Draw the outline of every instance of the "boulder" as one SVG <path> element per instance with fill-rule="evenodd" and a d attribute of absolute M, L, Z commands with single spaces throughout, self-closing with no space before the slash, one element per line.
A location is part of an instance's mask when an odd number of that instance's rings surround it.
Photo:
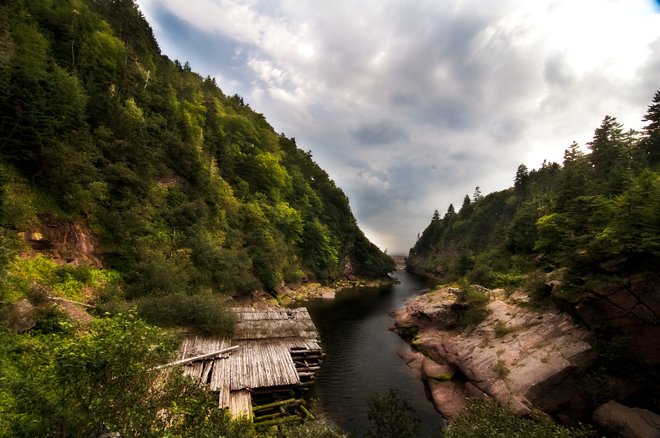
<path fill-rule="evenodd" d="M 465 405 L 466 393 L 464 386 L 456 382 L 450 381 L 442 381 L 442 382 L 431 380 L 428 383 L 432 399 L 436 408 L 446 419 L 450 420 L 456 416 L 462 410 Z"/>
<path fill-rule="evenodd" d="M 610 401 L 600 406 L 594 413 L 593 418 L 594 422 L 607 433 L 608 437 L 613 438 L 660 438 L 660 416 L 650 411 L 639 408 L 631 408 L 620 404 L 614 401 Z"/>
<path fill-rule="evenodd" d="M 400 358 L 404 360 L 411 370 L 414 375 L 419 378 L 423 378 L 422 371 L 422 364 L 424 360 L 424 355 L 420 352 L 409 349 L 405 349 L 397 352 L 397 354 Z"/>
<path fill-rule="evenodd" d="M 36 326 L 37 318 L 37 312 L 34 306 L 26 299 L 22 299 L 15 303 L 7 306 L 3 309 L 0 318 L 6 321 L 7 324 L 10 329 L 20 333 L 25 332 Z"/>

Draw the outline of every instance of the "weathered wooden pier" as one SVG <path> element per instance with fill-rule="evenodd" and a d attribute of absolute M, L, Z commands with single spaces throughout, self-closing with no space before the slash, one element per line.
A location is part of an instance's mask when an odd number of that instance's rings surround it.
<path fill-rule="evenodd" d="M 306 308 L 286 309 L 275 308 L 269 309 L 234 308 L 237 319 L 235 334 L 232 339 L 193 337 L 184 339 L 179 352 L 179 362 L 183 362 L 184 373 L 210 386 L 210 390 L 218 392 L 219 408 L 228 409 L 233 418 L 244 417 L 252 418 L 256 425 L 266 426 L 295 420 L 311 415 L 306 408 L 302 395 L 313 382 L 324 355 L 319 342 L 319 335 Z M 189 362 L 190 358 L 198 358 Z"/>

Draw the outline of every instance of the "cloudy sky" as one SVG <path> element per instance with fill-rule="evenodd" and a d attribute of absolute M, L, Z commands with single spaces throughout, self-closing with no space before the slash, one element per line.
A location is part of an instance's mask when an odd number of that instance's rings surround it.
<path fill-rule="evenodd" d="M 276 130 L 296 139 L 300 148 L 312 151 L 313 157 L 348 195 L 357 221 L 370 239 L 391 254 L 406 253 L 429 222 L 435 208 L 443 214 L 450 203 L 460 207 L 464 194 L 472 194 L 478 185 L 483 194 L 511 187 L 518 164 L 538 169 L 544 159 L 561 162 L 564 150 L 574 140 L 584 147 L 606 114 L 614 115 L 628 128 L 642 128 L 641 118 L 660 84 L 660 5 L 650 0 L 365 0 L 359 1 L 277 0 L 137 0 L 153 29 L 162 51 L 171 58 L 189 62 L 194 72 L 212 76 L 227 95 L 239 94 L 257 111 L 263 113 Z"/>

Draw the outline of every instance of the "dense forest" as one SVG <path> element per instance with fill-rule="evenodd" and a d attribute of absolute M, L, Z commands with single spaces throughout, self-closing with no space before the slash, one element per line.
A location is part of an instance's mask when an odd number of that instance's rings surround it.
<path fill-rule="evenodd" d="M 436 209 L 429 224 L 410 251 L 406 262 L 410 269 L 424 272 L 449 281 L 465 277 L 474 282 L 493 287 L 514 284 L 523 280 L 524 275 L 536 270 L 547 272 L 566 267 L 571 275 L 570 287 L 575 289 L 589 281 L 623 273 L 656 271 L 660 261 L 660 92 L 656 92 L 644 118 L 646 124 L 643 132 L 627 131 L 613 116 L 606 116 L 588 144 L 589 152 L 583 152 L 575 142 L 565 150 L 563 164 L 544 162 L 540 169 L 530 170 L 522 163 L 516 171 L 513 188 L 483 196 L 478 186 L 472 198 L 466 195 L 459 211 L 451 204 L 442 218 Z"/>
<path fill-rule="evenodd" d="M 176 345 L 175 338 L 144 322 L 191 328 L 203 333 L 223 333 L 232 329 L 232 317 L 223 310 L 225 300 L 261 289 L 275 294 L 285 285 L 309 280 L 328 282 L 346 278 L 381 278 L 394 269 L 394 262 L 367 239 L 356 224 L 345 195 L 294 139 L 277 132 L 238 95 L 226 96 L 211 77 L 202 78 L 188 66 L 161 54 L 152 32 L 133 0 L 8 0 L 0 4 L 0 436 L 95 436 L 105 431 L 119 431 L 124 436 L 246 436 L 252 433 L 241 424 L 230 424 L 209 393 L 172 373 L 154 386 L 152 367 L 169 359 Z M 66 300 L 82 303 L 88 311 L 64 310 Z"/>
<path fill-rule="evenodd" d="M 104 265 L 120 273 L 129 296 L 205 291 L 238 294 L 257 288 L 275 290 L 284 283 L 305 279 L 333 280 L 348 274 L 363 276 L 382 276 L 392 269 L 392 261 L 365 238 L 352 215 L 346 196 L 313 160 L 311 154 L 298 148 L 294 139 L 275 133 L 264 117 L 251 109 L 240 96 L 225 96 L 212 78 L 201 78 L 188 67 L 161 55 L 154 37 L 133 1 L 12 1 L 2 4 L 0 34 L 0 183 L 2 188 L 1 223 L 4 240 L 44 224 L 80 223 L 99 238 L 99 255 Z"/>
<path fill-rule="evenodd" d="M 506 294 L 521 292 L 528 297 L 521 303 L 541 312 L 558 308 L 571 314 L 575 320 L 590 330 L 593 338 L 589 341 L 597 355 L 596 365 L 582 376 L 581 388 L 595 405 L 609 399 L 626 399 L 657 412 L 660 408 L 658 365 L 660 361 L 660 287 L 659 269 L 660 265 L 660 92 L 656 92 L 644 116 L 644 129 L 640 132 L 626 130 L 613 116 L 606 116 L 587 145 L 588 151 L 574 143 L 565 150 L 563 163 L 543 163 L 540 169 L 530 170 L 523 164 L 518 167 L 512 188 L 482 196 L 478 187 L 472 198 L 466 195 L 458 212 L 451 204 L 443 217 L 436 210 L 429 225 L 418 238 L 407 259 L 407 269 L 434 278 L 445 283 L 478 284 L 491 288 L 502 288 Z M 474 312 L 482 321 L 485 315 Z"/>

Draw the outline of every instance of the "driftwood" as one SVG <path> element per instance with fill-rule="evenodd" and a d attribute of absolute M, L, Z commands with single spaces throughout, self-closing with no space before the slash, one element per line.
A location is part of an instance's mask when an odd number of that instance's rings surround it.
<path fill-rule="evenodd" d="M 234 346 L 217 351 L 210 353 L 206 353 L 206 354 L 180 360 L 166 364 L 155 367 L 154 369 L 160 369 L 168 367 L 186 364 L 192 362 L 201 360 L 205 360 L 213 358 L 224 353 L 228 353 L 240 347 L 238 346 Z"/>

